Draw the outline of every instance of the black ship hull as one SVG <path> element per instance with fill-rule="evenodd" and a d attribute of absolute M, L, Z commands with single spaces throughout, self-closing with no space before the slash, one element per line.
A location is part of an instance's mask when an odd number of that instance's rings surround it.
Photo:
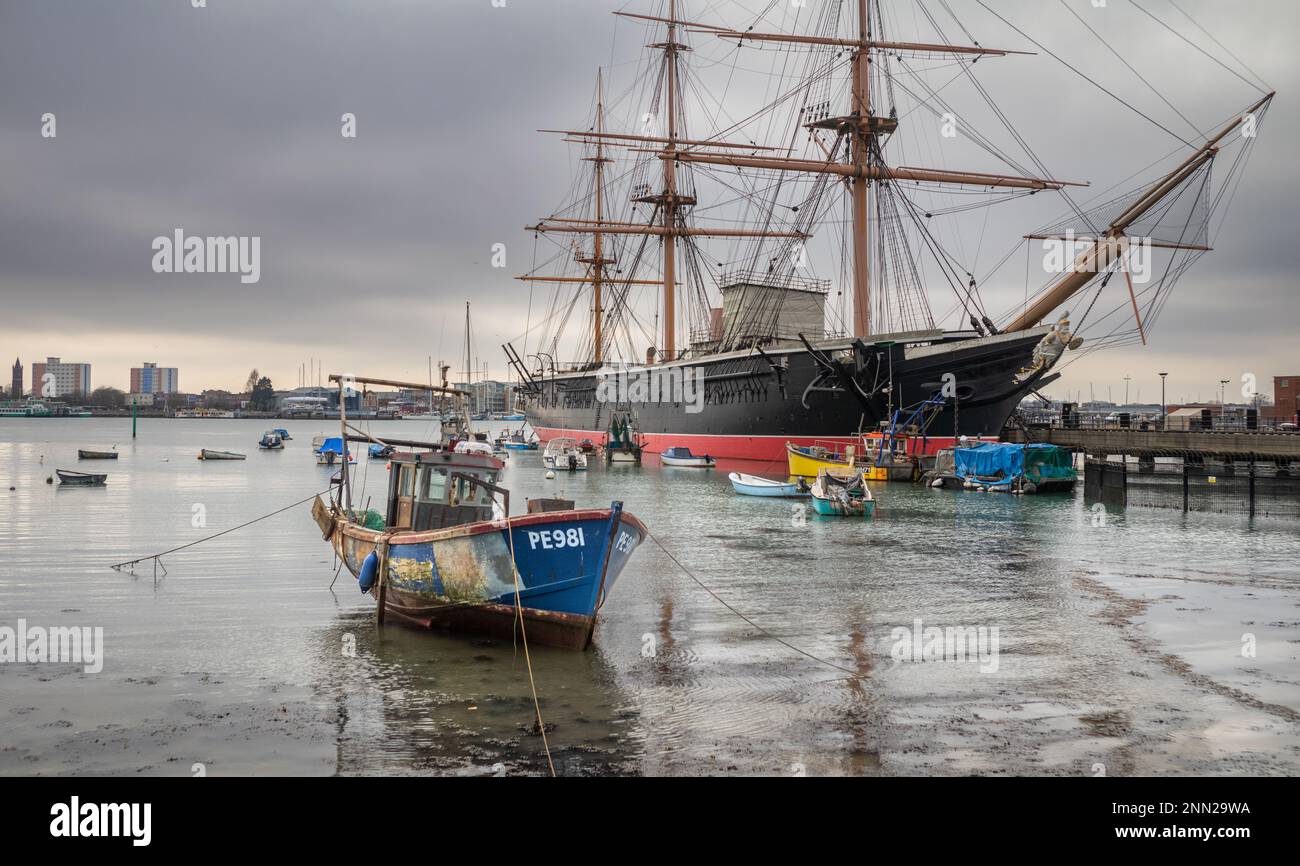
<path fill-rule="evenodd" d="M 847 341 L 708 356 L 644 369 L 663 372 L 680 366 L 693 375 L 695 367 L 703 371 L 703 402 L 610 399 L 597 370 L 533 377 L 525 386 L 526 417 L 543 441 L 562 436 L 603 442 L 614 416 L 628 418 L 650 453 L 675 446 L 689 446 L 694 453 L 729 458 L 785 462 L 785 442 L 800 445 L 861 442 L 860 436 L 886 427 L 900 408 L 905 419 L 909 408 L 941 394 L 947 399 L 926 416 L 924 446 L 927 453 L 951 446 L 957 436 L 995 439 L 1028 390 L 1043 383 L 1045 368 L 1023 375 L 1048 327 L 984 338 L 969 334 L 901 335 L 897 340 L 869 343 Z"/>

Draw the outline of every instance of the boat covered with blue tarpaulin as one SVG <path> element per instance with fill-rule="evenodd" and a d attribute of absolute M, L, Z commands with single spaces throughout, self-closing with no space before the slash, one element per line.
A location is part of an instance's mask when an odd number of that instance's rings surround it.
<path fill-rule="evenodd" d="M 1042 444 L 985 443 L 972 447 L 958 448 L 953 450 L 954 474 L 970 487 L 993 491 L 1024 493 L 1035 492 L 1055 492 L 1072 490 L 1078 480 L 1071 451 L 1054 445 Z"/>

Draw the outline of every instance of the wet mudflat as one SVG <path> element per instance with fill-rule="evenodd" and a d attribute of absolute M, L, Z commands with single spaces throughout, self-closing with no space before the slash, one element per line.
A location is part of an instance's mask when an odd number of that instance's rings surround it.
<path fill-rule="evenodd" d="M 655 534 L 636 554 L 606 604 L 592 652 L 530 648 L 552 761 L 560 774 L 1295 774 L 1300 761 L 1300 523 L 1141 508 L 1097 517 L 1078 496 L 1020 498 L 886 485 L 871 523 L 818 517 L 787 502 L 737 497 L 725 477 L 730 469 L 779 476 L 783 467 L 746 464 L 706 471 L 658 466 L 598 468 L 546 481 L 536 452 L 511 454 L 504 480 L 519 511 L 525 497 L 558 493 L 593 507 L 619 497 Z M 102 626 L 105 664 L 97 674 L 71 664 L 0 663 L 0 774 L 511 774 L 548 772 L 521 647 L 509 642 L 374 626 L 372 602 L 337 565 L 304 506 L 164 559 L 167 572 L 155 583 L 150 564 L 119 574 L 107 565 L 196 540 L 327 488 L 330 470 L 315 466 L 309 443 L 327 422 L 286 422 L 294 438 L 281 453 L 255 449 L 265 421 L 150 420 L 132 444 L 128 421 L 0 419 L 0 624 Z M 68 490 L 44 483 L 55 467 L 77 469 L 76 449 L 116 445 L 120 453 L 104 489 Z M 995 657 L 949 645 L 908 658 L 917 626 L 996 636 Z M 357 500 L 383 497 L 385 464 L 360 460 Z M 194 459 L 200 447 L 245 451 L 247 461 L 209 464 Z M 405 439 L 430 435 L 428 421 L 373 425 Z"/>

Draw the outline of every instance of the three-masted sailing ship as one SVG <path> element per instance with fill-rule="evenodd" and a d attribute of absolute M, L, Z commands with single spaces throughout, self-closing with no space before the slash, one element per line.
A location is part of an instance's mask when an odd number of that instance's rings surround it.
<path fill-rule="evenodd" d="M 583 147 L 590 172 L 570 203 L 528 228 L 540 238 L 557 240 L 567 272 L 547 276 L 538 268 L 519 278 L 575 291 L 566 303 L 590 297 L 590 323 L 578 362 L 558 362 L 559 328 L 536 354 L 504 347 L 519 376 L 528 420 L 541 437 L 598 438 L 614 423 L 631 423 L 650 452 L 681 445 L 712 456 L 784 461 L 786 444 L 849 443 L 919 406 L 928 450 L 950 447 L 958 436 L 996 438 L 1023 399 L 1059 378 L 1058 361 L 1083 343 L 1064 305 L 1087 291 L 1085 319 L 1108 284 L 1140 331 L 1145 311 L 1159 310 L 1174 282 L 1208 246 L 1211 167 L 1222 148 L 1237 144 L 1246 153 L 1272 92 L 1226 122 L 1193 137 L 1154 179 L 1085 210 L 1069 194 L 1077 184 L 1045 176 L 1044 166 L 1015 132 L 1036 170 L 1026 170 L 982 136 L 976 142 L 1014 170 L 1004 173 L 895 165 L 906 122 L 895 103 L 895 88 L 911 83 L 917 103 L 939 117 L 952 109 L 940 94 L 901 74 L 913 63 L 939 58 L 974 82 L 973 65 L 983 58 L 1036 53 L 968 44 L 900 41 L 883 32 L 882 0 L 820 2 L 802 18 L 803 32 L 763 32 L 763 17 L 736 29 L 686 19 L 680 0 L 664 0 L 659 16 L 616 12 L 655 31 L 641 85 L 628 93 L 649 99 L 644 117 L 663 120 L 638 131 L 607 129 L 604 82 L 598 82 L 594 116 L 586 129 L 550 130 Z M 1070 205 L 1067 219 L 1023 237 L 1070 242 L 1067 266 L 997 323 L 984 308 L 975 278 L 939 240 L 918 197 L 927 189 L 982 194 L 985 206 L 1046 191 Z M 776 56 L 781 67 L 779 95 L 741 122 L 689 135 L 687 119 L 744 115 L 751 108 L 719 104 L 693 114 L 684 102 L 699 80 L 688 67 L 692 39 L 724 40 L 753 64 Z M 843 213 L 841 283 L 851 302 L 835 328 L 829 280 L 809 277 L 801 259 L 806 241 L 837 213 Z M 703 372 L 703 411 L 690 411 L 680 394 L 651 393 L 609 401 L 599 386 L 613 371 L 629 367 L 672 383 L 675 370 Z M 700 202 L 701 175 L 712 172 L 719 188 L 748 201 L 748 224 L 699 218 L 716 202 Z M 928 300 L 922 258 L 956 296 L 959 330 L 937 327 Z M 1167 253 L 1169 260 L 1157 282 L 1136 291 L 1126 263 L 1136 242 Z M 638 319 L 632 299 L 647 286 L 657 287 L 655 346 L 634 346 Z M 740 131 L 761 129 L 785 136 L 760 146 Z M 724 264 L 705 243 L 731 244 L 740 253 Z M 566 301 L 557 293 L 549 320 L 564 321 Z M 993 14 L 1047 54 L 1049 49 L 990 9 Z"/>

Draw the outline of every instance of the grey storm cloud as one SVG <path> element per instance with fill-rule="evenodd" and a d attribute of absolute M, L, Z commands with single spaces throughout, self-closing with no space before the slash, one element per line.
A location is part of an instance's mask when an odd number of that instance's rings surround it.
<path fill-rule="evenodd" d="M 472 300 L 483 354 L 525 330 L 529 287 L 511 278 L 531 268 L 535 241 L 524 227 L 562 203 L 574 171 L 570 148 L 538 128 L 571 128 L 588 118 L 596 68 L 606 65 L 612 98 L 611 125 L 627 127 L 644 107 L 624 94 L 651 30 L 607 14 L 614 9 L 662 15 L 660 0 L 606 3 L 589 0 L 479 0 L 211 0 L 199 10 L 184 0 L 2 0 L 0 9 L 0 149 L 6 160 L 0 187 L 0 352 L 16 343 L 28 357 L 77 354 L 76 334 L 150 331 L 169 336 L 159 362 L 239 369 L 256 346 L 313 345 L 358 368 L 394 372 L 384 353 L 400 352 L 403 368 L 459 353 L 464 301 Z M 1300 316 L 1294 277 L 1300 267 L 1294 220 L 1298 181 L 1292 145 L 1300 133 L 1290 101 L 1300 88 L 1291 54 L 1298 14 L 1291 0 L 1177 2 L 1280 92 L 1220 234 L 1162 314 L 1157 352 L 1199 341 L 1248 357 L 1254 339 L 1288 338 Z M 1056 177 L 1092 181 L 1081 202 L 1177 148 L 1179 142 L 1041 53 L 980 63 L 980 78 Z M 1239 69 L 1165 0 L 1111 0 L 1103 14 L 1085 0 L 1070 0 L 1076 11 L 1202 132 L 1222 122 L 1257 96 L 1256 90 L 1144 16 L 1146 8 Z M 1195 133 L 1058 3 L 989 0 L 989 6 L 1180 136 Z M 194 235 L 256 235 L 262 238 L 261 281 L 247 286 L 232 275 L 157 275 L 150 270 L 152 239 L 179 227 Z M 949 238 L 982 273 L 1027 232 L 1059 217 L 1063 202 L 1045 197 L 993 209 L 988 222 Z M 790 3 L 684 1 L 683 16 L 743 26 L 789 27 Z M 966 38 L 931 0 L 888 0 L 886 24 L 899 33 L 933 39 L 926 12 L 947 24 L 955 41 Z M 974 0 L 949 0 L 981 44 L 1038 51 Z M 1029 160 L 965 81 L 943 90 L 976 126 L 1024 163 Z M 1025 291 L 1026 253 L 1022 250 L 984 286 L 991 309 L 1014 308 Z M 241 357 L 178 360 L 188 334 L 206 338 L 205 353 L 225 334 L 239 337 Z M 771 96 L 758 78 L 728 89 L 725 114 L 743 118 Z M 732 54 L 707 36 L 694 34 L 701 82 Z M 71 335 L 62 349 L 23 341 L 33 331 Z M 900 164 L 922 165 L 934 152 L 899 144 Z M 755 48 L 745 48 L 738 73 L 771 65 Z M 40 138 L 40 117 L 56 114 L 58 139 Z M 970 169 L 994 171 L 1004 167 L 973 150 Z M 357 115 L 357 138 L 338 134 L 345 111 Z M 719 110 L 703 104 L 689 120 L 703 128 Z M 495 243 L 507 245 L 507 268 L 490 267 Z M 917 129 L 937 121 L 918 113 L 903 121 Z M 951 307 L 950 294 L 935 300 L 935 312 Z"/>

